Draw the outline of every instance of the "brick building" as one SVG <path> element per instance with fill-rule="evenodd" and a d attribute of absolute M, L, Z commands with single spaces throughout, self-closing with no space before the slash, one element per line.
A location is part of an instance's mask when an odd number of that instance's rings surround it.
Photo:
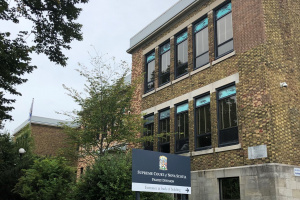
<path fill-rule="evenodd" d="M 144 75 L 144 81 L 137 89 L 133 105 L 137 113 L 145 113 L 145 127 L 147 135 L 169 133 L 175 133 L 144 145 L 145 149 L 179 154 L 191 157 L 192 195 L 174 195 L 178 199 L 201 199 L 205 200 L 228 199 L 300 199 L 300 178 L 297 170 L 300 166 L 300 39 L 300 1 L 290 0 L 181 0 L 130 39 L 130 47 L 127 52 L 132 54 L 132 81 Z"/>
<path fill-rule="evenodd" d="M 32 137 L 34 142 L 34 153 L 38 155 L 45 156 L 54 156 L 59 154 L 60 150 L 68 146 L 67 140 L 67 136 L 64 132 L 62 127 L 62 123 L 68 123 L 67 121 L 48 118 L 35 116 L 31 116 L 31 124 L 28 119 L 20 125 L 14 132 L 14 137 L 18 137 L 22 132 L 22 130 L 30 124 L 31 134 Z"/>

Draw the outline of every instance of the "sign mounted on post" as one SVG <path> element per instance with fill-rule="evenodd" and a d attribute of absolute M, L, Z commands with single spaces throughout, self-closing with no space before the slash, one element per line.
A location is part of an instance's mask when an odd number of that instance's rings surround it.
<path fill-rule="evenodd" d="M 138 149 L 133 149 L 132 154 L 132 191 L 156 192 L 161 193 L 170 193 L 187 194 L 191 194 L 190 159 L 189 157 L 181 156 L 177 155 L 158 152 L 144 150 Z"/>

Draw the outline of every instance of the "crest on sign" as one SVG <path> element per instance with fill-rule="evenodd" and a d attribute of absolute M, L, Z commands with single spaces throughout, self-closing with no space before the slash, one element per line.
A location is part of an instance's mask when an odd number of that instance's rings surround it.
<path fill-rule="evenodd" d="M 167 157 L 165 156 L 160 156 L 159 159 L 159 169 L 162 170 L 167 170 Z"/>

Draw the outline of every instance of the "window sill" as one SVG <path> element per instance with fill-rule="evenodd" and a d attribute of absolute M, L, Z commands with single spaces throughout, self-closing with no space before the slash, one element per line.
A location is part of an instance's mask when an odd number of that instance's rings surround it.
<path fill-rule="evenodd" d="M 193 156 L 202 155 L 209 154 L 213 153 L 213 148 L 210 149 L 202 150 L 191 152 L 192 157 Z"/>
<path fill-rule="evenodd" d="M 213 64 L 211 65 L 214 65 L 223 61 L 235 55 L 235 51 L 234 51 L 230 53 L 225 55 L 220 58 L 219 58 L 211 63 Z"/>
<path fill-rule="evenodd" d="M 155 89 L 147 93 L 142 95 L 142 99 L 143 98 L 154 93 L 155 93 Z"/>
<path fill-rule="evenodd" d="M 171 82 L 173 84 L 174 84 L 184 79 L 189 77 L 189 73 L 176 79 Z"/>
<path fill-rule="evenodd" d="M 185 153 L 178 153 L 177 155 L 189 157 L 191 156 L 191 153 L 189 152 Z"/>
<path fill-rule="evenodd" d="M 193 75 L 208 68 L 210 67 L 210 63 L 207 64 L 201 67 L 194 70 L 195 71 L 190 72 L 190 75 Z"/>
<path fill-rule="evenodd" d="M 215 148 L 215 152 L 219 152 L 228 151 L 232 150 L 241 149 L 241 144 L 236 144 L 238 145 L 234 145 L 222 147 Z"/>
<path fill-rule="evenodd" d="M 163 85 L 156 89 L 156 91 L 162 90 L 163 89 L 171 85 L 171 82 L 168 83 Z"/>

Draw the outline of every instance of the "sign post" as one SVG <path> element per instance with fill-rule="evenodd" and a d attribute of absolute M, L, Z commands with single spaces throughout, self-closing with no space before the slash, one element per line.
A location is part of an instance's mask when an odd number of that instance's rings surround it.
<path fill-rule="evenodd" d="M 132 154 L 132 191 L 137 191 L 164 193 L 191 194 L 191 188 L 190 165 L 190 158 L 188 157 L 158 152 L 142 150 L 140 149 L 133 149 Z M 136 192 L 136 200 L 138 195 Z"/>

